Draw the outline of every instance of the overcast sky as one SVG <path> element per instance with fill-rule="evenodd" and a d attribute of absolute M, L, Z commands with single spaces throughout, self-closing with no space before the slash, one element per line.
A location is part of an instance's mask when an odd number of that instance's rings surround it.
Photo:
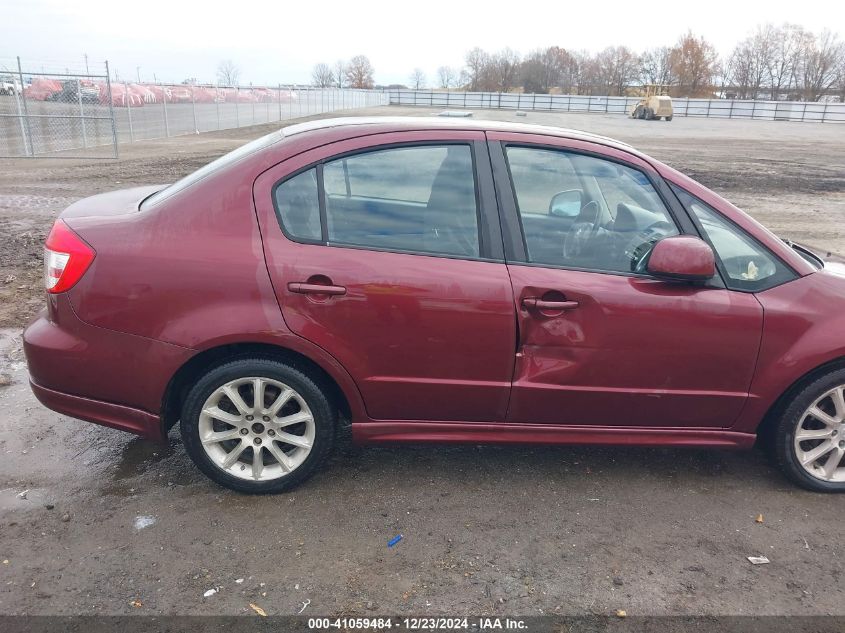
<path fill-rule="evenodd" d="M 232 59 L 242 69 L 242 83 L 310 82 L 312 65 L 364 54 L 374 63 L 376 83 L 408 83 L 411 70 L 419 65 L 433 83 L 438 65 L 461 66 L 465 52 L 476 45 L 491 51 L 508 46 L 522 53 L 551 45 L 594 51 L 612 45 L 627 45 L 636 50 L 673 43 L 688 28 L 710 40 L 723 54 L 761 23 L 798 23 L 816 32 L 827 27 L 845 36 L 845 3 L 840 0 L 770 0 L 756 3 L 739 0 L 710 0 L 706 2 L 577 0 L 485 2 L 476 4 L 468 1 L 435 2 L 424 0 L 380 2 L 320 0 L 285 2 L 183 2 L 179 0 L 0 0 L 4 24 L 1 57 L 5 62 L 14 56 L 59 68 L 81 63 L 86 52 L 92 61 L 108 59 L 121 78 L 136 79 L 138 65 L 142 80 L 180 81 L 191 76 L 202 82 L 213 82 L 221 59 Z"/>

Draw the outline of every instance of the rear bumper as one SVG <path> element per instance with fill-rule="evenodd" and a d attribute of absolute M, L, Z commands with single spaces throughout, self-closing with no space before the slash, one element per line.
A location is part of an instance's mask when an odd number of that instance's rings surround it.
<path fill-rule="evenodd" d="M 37 399 L 44 405 L 52 410 L 72 417 L 136 434 L 154 441 L 165 442 L 165 436 L 158 416 L 142 410 L 56 391 L 39 385 L 30 378 L 30 386 Z"/>
<path fill-rule="evenodd" d="M 44 405 L 63 414 L 137 434 L 155 440 L 162 440 L 165 435 L 159 415 L 168 383 L 179 367 L 192 356 L 192 350 L 147 338 L 89 325 L 77 317 L 66 293 L 48 296 L 48 307 L 33 320 L 24 332 L 23 339 L 32 390 Z"/>

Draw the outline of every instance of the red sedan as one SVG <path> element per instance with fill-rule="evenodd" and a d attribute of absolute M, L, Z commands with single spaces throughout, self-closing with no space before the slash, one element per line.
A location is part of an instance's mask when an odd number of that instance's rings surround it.
<path fill-rule="evenodd" d="M 287 490 L 317 470 L 341 432 L 360 442 L 574 443 L 745 448 L 764 438 L 789 478 L 816 491 L 845 491 L 845 277 L 807 250 L 779 239 L 734 206 L 680 173 L 622 143 L 585 133 L 536 126 L 420 118 L 349 118 L 296 124 L 245 145 L 169 187 L 145 187 L 98 195 L 71 205 L 56 222 L 46 242 L 45 272 L 48 306 L 24 332 L 32 389 L 43 404 L 62 413 L 162 441 L 178 421 L 186 450 L 203 472 L 224 486 L 248 493 Z"/>

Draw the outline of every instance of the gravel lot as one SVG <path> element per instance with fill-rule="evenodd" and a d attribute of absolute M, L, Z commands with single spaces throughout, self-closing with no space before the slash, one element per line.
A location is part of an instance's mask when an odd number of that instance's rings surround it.
<path fill-rule="evenodd" d="M 40 255 L 44 235 L 60 209 L 78 198 L 120 187 L 171 181 L 271 128 L 264 126 L 121 146 L 120 161 L 0 161 L 0 435 L 0 614 L 251 614 L 250 602 L 273 614 L 568 614 L 611 614 L 622 608 L 630 615 L 699 614 L 845 614 L 843 515 L 845 497 L 810 494 L 788 484 L 760 453 L 573 447 L 433 447 L 351 448 L 335 456 L 328 468 L 291 494 L 272 497 L 245 497 L 218 488 L 195 471 L 174 432 L 165 447 L 49 412 L 29 392 L 18 332 L 43 302 Z M 475 118 L 513 119 L 579 128 L 619 138 L 688 173 L 752 213 L 778 233 L 832 253 L 845 253 L 845 126 L 678 118 L 669 123 L 632 120 L 617 116 L 530 113 L 525 120 L 512 112 L 488 111 Z M 424 114 L 429 111 L 395 107 L 366 111 L 372 114 Z M 770 565 L 751 566 L 749 555 L 768 555 Z M 391 549 L 386 542 L 399 533 L 405 538 Z"/>

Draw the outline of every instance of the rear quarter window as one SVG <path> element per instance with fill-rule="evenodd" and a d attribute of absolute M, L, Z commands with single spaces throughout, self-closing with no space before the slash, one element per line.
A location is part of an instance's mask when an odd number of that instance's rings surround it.
<path fill-rule="evenodd" d="M 283 139 L 281 131 L 277 131 L 252 141 L 222 156 L 145 199 L 141 206 L 142 210 L 153 208 L 168 198 L 190 187 L 198 182 L 219 171 L 242 160 L 251 155 Z"/>

